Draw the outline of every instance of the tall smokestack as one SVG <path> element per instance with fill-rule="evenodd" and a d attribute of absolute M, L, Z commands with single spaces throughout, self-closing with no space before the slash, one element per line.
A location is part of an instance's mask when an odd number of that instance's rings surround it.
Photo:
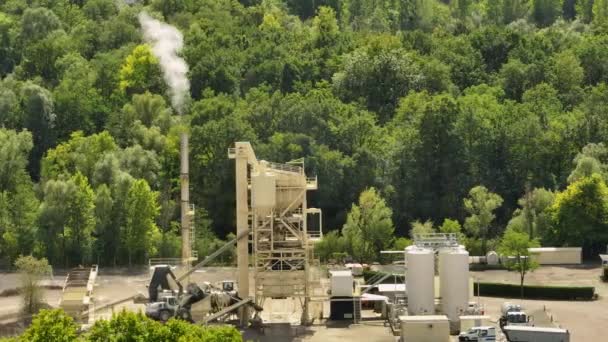
<path fill-rule="evenodd" d="M 158 58 L 164 79 L 169 88 L 172 106 L 181 115 L 190 85 L 187 77 L 188 65 L 178 54 L 183 46 L 183 36 L 179 30 L 172 26 L 152 18 L 146 12 L 141 12 L 138 17 L 146 41 L 152 44 L 152 53 Z M 192 219 L 190 214 L 189 191 L 188 134 L 184 131 L 180 137 L 180 166 L 181 204 L 182 262 L 188 266 L 192 255 L 191 245 Z"/>
<path fill-rule="evenodd" d="M 191 256 L 191 244 L 190 240 L 191 234 L 191 219 L 189 213 L 190 209 L 189 198 L 189 158 L 188 133 L 182 132 L 180 138 L 180 175 L 181 197 L 181 224 L 182 246 L 182 259 L 184 263 L 189 263 Z"/>

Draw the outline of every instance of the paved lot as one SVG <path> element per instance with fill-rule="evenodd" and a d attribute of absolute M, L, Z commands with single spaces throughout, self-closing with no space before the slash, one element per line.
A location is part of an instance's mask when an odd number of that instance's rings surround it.
<path fill-rule="evenodd" d="M 608 285 L 600 281 L 599 276 L 601 270 L 599 266 L 593 267 L 542 267 L 526 276 L 526 284 L 586 286 L 594 286 L 600 297 L 595 301 L 562 301 L 528 300 L 520 301 L 535 319 L 540 316 L 546 309 L 549 320 L 553 318 L 554 324 L 571 331 L 571 342 L 604 341 L 608 340 Z M 481 272 L 471 272 L 472 277 L 477 277 L 483 281 L 518 283 L 518 273 L 494 270 Z M 486 307 L 488 312 L 491 316 L 498 317 L 500 310 L 500 305 L 505 301 L 513 301 L 513 299 L 489 298 L 482 297 L 481 301 Z"/>
<path fill-rule="evenodd" d="M 265 328 L 263 334 L 252 330 L 244 331 L 243 336 L 245 341 L 276 342 L 305 341 L 318 342 L 341 341 L 390 342 L 395 342 L 398 338 L 391 335 L 389 328 L 384 326 L 382 322 L 374 321 L 354 325 L 352 324 L 340 323 L 328 325 L 315 325 L 308 327 L 296 326 L 284 324 L 273 324 Z"/>

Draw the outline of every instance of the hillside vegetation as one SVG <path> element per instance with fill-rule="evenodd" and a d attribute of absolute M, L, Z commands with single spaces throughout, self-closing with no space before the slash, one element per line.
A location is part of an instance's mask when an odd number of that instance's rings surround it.
<path fill-rule="evenodd" d="M 235 230 L 234 167 L 226 152 L 235 141 L 251 141 L 259 158 L 279 162 L 305 157 L 306 173 L 318 176 L 319 190 L 309 196 L 309 205 L 323 209 L 325 231 L 345 230 L 328 236 L 344 246 L 325 255 L 361 250 L 360 260 L 379 258 L 378 249 L 405 246 L 410 232 L 441 231 L 458 233 L 474 254 L 495 248 L 505 229 L 514 229 L 547 245 L 584 245 L 587 254 L 604 248 L 608 240 L 608 85 L 608 0 L 152 0 L 124 2 L 113 0 L 0 0 L 0 263 L 8 267 L 21 254 L 45 257 L 56 267 L 96 262 L 105 265 L 140 264 L 151 256 L 179 256 L 179 133 L 188 128 L 191 135 L 191 194 L 195 205 L 199 255 L 207 255 Z M 141 11 L 177 27 L 185 35 L 182 55 L 189 66 L 190 94 L 184 109 L 186 125 L 174 111 L 157 59 L 143 39 L 137 16 Z"/>

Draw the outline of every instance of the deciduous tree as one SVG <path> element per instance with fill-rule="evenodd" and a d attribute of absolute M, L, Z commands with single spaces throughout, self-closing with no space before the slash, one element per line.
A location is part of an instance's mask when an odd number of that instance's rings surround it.
<path fill-rule="evenodd" d="M 562 0 L 534 0 L 532 3 L 532 15 L 535 21 L 539 26 L 544 27 L 551 25 L 560 15 L 562 10 Z"/>
<path fill-rule="evenodd" d="M 4 13 L 0 12 L 0 76 L 3 77 L 12 71 L 16 62 L 17 57 L 15 51 L 13 30 L 14 30 L 15 23 L 13 19 Z"/>
<path fill-rule="evenodd" d="M 541 246 L 540 245 L 537 240 L 532 239 L 525 233 L 518 232 L 512 229 L 507 229 L 504 234 L 499 247 L 499 253 L 507 260 L 506 265 L 510 270 L 518 272 L 520 276 L 520 290 L 521 298 L 523 301 L 524 295 L 524 285 L 525 275 L 540 266 L 530 257 L 529 248 Z"/>
<path fill-rule="evenodd" d="M 430 234 L 435 232 L 435 230 L 433 226 L 433 222 L 429 220 L 422 222 L 421 222 L 417 220 L 411 223 L 410 237 L 413 239 L 417 236 L 415 235 L 421 235 Z"/>
<path fill-rule="evenodd" d="M 552 217 L 553 227 L 549 235 L 550 241 L 560 245 L 575 246 L 582 246 L 588 251 L 594 249 L 599 251 L 603 249 L 608 241 L 608 188 L 600 175 L 595 174 L 589 177 L 581 179 L 569 185 L 564 191 L 557 194 L 554 203 L 549 209 Z"/>
<path fill-rule="evenodd" d="M 57 134 L 60 139 L 67 139 L 72 132 L 79 130 L 87 134 L 91 134 L 103 126 L 106 120 L 107 110 L 98 89 L 95 86 L 95 76 L 94 72 L 87 61 L 78 55 L 71 54 L 61 58 L 57 63 L 62 66 L 63 70 L 60 82 L 53 92 L 53 97 L 55 101 Z"/>
<path fill-rule="evenodd" d="M 69 201 L 68 213 L 69 218 L 66 223 L 69 230 L 67 233 L 70 245 L 69 246 L 70 260 L 74 263 L 78 262 L 81 266 L 90 263 L 92 255 L 93 235 L 95 224 L 94 208 L 95 210 L 94 194 L 86 177 L 78 172 L 70 179 L 75 184 L 75 191 Z"/>
<path fill-rule="evenodd" d="M 370 188 L 362 192 L 359 198 L 358 204 L 353 204 L 351 211 L 348 215 L 347 220 L 342 230 L 348 244 L 351 255 L 360 261 L 365 262 L 369 262 L 381 259 L 380 252 L 391 246 L 393 242 L 394 227 L 391 219 L 392 211 L 374 188 Z"/>
<path fill-rule="evenodd" d="M 577 0 L 575 5 L 577 18 L 581 20 L 581 21 L 585 23 L 589 23 L 592 21 L 593 17 L 593 5 L 595 0 Z"/>
<path fill-rule="evenodd" d="M 604 30 L 608 29 L 608 1 L 604 0 L 594 0 L 592 9 L 593 17 L 592 21 L 593 25 Z"/>
<path fill-rule="evenodd" d="M 517 201 L 520 207 L 513 212 L 513 216 L 506 227 L 522 233 L 527 233 L 530 239 L 537 239 L 545 237 L 549 232 L 551 228 L 551 217 L 548 210 L 554 201 L 555 195 L 552 191 L 541 188 L 536 188 L 532 190 L 527 188 L 522 198 Z"/>
<path fill-rule="evenodd" d="M 380 123 L 388 121 L 393 115 L 399 99 L 410 91 L 419 89 L 423 79 L 421 68 L 412 55 L 403 49 L 394 49 L 380 45 L 378 49 L 370 47 L 366 49 L 359 49 L 345 58 L 343 70 L 336 74 L 333 79 L 335 90 L 344 101 L 353 101 L 363 98 L 368 109 L 379 112 Z"/>
<path fill-rule="evenodd" d="M 482 252 L 484 256 L 487 251 L 486 244 L 491 227 L 492 221 L 494 221 L 495 217 L 494 211 L 502 205 L 503 201 L 502 197 L 489 191 L 483 186 L 476 186 L 470 190 L 469 197 L 464 199 L 464 208 L 471 215 L 465 219 L 464 227 L 468 233 L 482 241 Z"/>
<path fill-rule="evenodd" d="M 15 262 L 15 266 L 20 274 L 21 280 L 21 291 L 23 302 L 23 309 L 24 313 L 29 315 L 37 313 L 40 309 L 43 303 L 43 291 L 39 283 L 42 277 L 50 274 L 52 270 L 46 259 L 38 259 L 31 256 L 20 256 Z M 40 339 L 36 341 L 44 341 Z"/>
<path fill-rule="evenodd" d="M 144 255 L 154 254 L 154 240 L 159 237 L 159 232 L 155 222 L 159 212 L 158 202 L 157 204 L 158 193 L 152 191 L 146 181 L 140 179 L 134 181 L 131 186 L 127 195 L 126 204 L 126 225 L 121 233 L 122 239 L 128 258 L 128 263 L 131 267 L 134 261 L 141 262 Z"/>
<path fill-rule="evenodd" d="M 47 149 L 52 146 L 55 140 L 55 133 L 54 128 L 56 117 L 53 99 L 49 91 L 39 86 L 27 82 L 22 89 L 21 98 L 23 109 L 23 127 L 28 129 L 33 134 L 33 150 L 30 156 L 30 162 L 29 166 L 30 172 L 35 178 L 39 176 L 39 161 Z"/>
<path fill-rule="evenodd" d="M 119 72 L 120 83 L 119 84 L 120 90 L 124 92 L 128 95 L 144 93 L 146 91 L 151 91 L 155 93 L 162 93 L 163 87 L 160 68 L 157 59 L 152 53 L 149 45 L 138 45 L 133 50 L 126 58 Z"/>

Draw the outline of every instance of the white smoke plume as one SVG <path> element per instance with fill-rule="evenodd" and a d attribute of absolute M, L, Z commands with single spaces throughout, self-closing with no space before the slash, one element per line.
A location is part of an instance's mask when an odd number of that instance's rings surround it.
<path fill-rule="evenodd" d="M 190 85 L 187 77 L 188 67 L 186 63 L 178 54 L 183 46 L 183 36 L 179 30 L 172 26 L 157 20 L 151 17 L 145 12 L 141 12 L 138 17 L 142 28 L 145 40 L 152 45 L 152 52 L 159 60 L 165 81 L 168 85 L 172 104 L 175 110 L 181 114 Z"/>

